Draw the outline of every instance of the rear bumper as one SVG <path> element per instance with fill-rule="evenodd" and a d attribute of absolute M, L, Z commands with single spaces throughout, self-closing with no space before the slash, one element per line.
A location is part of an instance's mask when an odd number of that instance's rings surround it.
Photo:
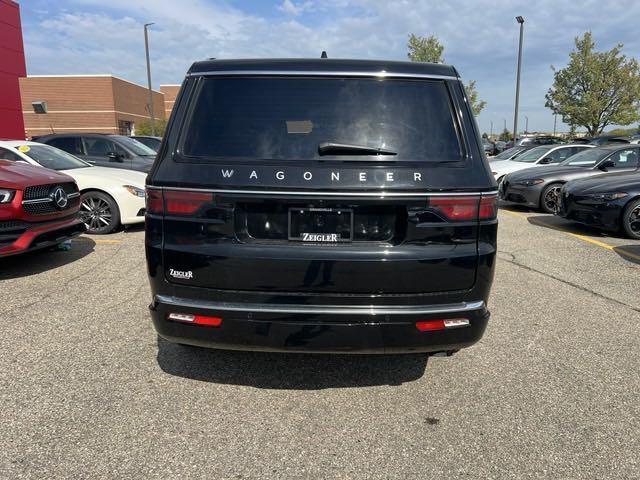
<path fill-rule="evenodd" d="M 150 307 L 153 323 L 159 335 L 171 342 L 221 349 L 322 353 L 378 353 L 433 352 L 456 350 L 472 345 L 482 337 L 489 318 L 489 313 L 483 301 L 442 305 L 410 306 L 345 306 L 278 304 L 236 304 L 220 302 L 199 301 L 160 295 L 156 295 Z M 464 318 L 469 320 L 469 326 L 433 331 L 420 332 L 415 325 L 417 320 Z M 203 326 L 167 320 L 170 313 L 183 313 L 222 317 L 222 324 L 217 327 Z"/>
<path fill-rule="evenodd" d="M 3 257 L 51 247 L 83 233 L 86 229 L 84 224 L 77 215 L 62 220 L 28 224 L 24 231 L 20 231 L 10 243 L 0 246 L 0 257 Z"/>

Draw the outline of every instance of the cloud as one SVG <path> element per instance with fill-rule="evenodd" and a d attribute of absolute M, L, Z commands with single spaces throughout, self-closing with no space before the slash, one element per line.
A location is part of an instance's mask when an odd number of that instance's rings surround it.
<path fill-rule="evenodd" d="M 212 57 L 317 57 L 325 49 L 330 57 L 406 59 L 406 40 L 409 33 L 436 35 L 445 46 L 445 60 L 455 65 L 465 79 L 475 79 L 481 97 L 489 103 L 479 119 L 482 131 L 489 130 L 490 120 L 501 127 L 504 119 L 512 125 L 516 54 L 519 31 L 514 16 L 525 16 L 525 42 L 521 97 L 522 123 L 526 114 L 532 129 L 552 129 L 554 117 L 544 106 L 544 95 L 552 80 L 551 64 L 561 66 L 566 63 L 575 36 L 592 29 L 599 48 L 610 48 L 619 41 L 625 43 L 625 52 L 636 52 L 640 47 L 635 18 L 640 18 L 640 1 L 586 0 L 579 5 L 548 0 L 527 3 L 503 0 L 476 0 L 471 7 L 467 1 L 436 2 L 432 0 L 277 0 L 270 4 L 262 2 L 243 8 L 222 1 L 184 0 L 177 2 L 159 2 L 155 0 L 69 0 L 58 2 L 35 0 L 33 4 L 22 4 L 27 65 L 29 73 L 112 73 L 144 84 L 145 76 L 142 24 L 149 21 L 156 22 L 149 33 L 154 84 L 180 82 L 188 66 L 195 60 Z M 621 16 L 602 12 L 625 12 Z"/>

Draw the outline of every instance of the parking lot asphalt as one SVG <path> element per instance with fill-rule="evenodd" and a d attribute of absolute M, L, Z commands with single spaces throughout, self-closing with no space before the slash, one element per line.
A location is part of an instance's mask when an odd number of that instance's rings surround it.
<path fill-rule="evenodd" d="M 108 237 L 86 236 L 74 240 L 71 251 L 46 252 L 0 260 L 0 352 L 2 423 L 0 438 L 0 478 L 586 478 L 640 478 L 640 297 L 638 293 L 640 242 L 600 234 L 553 217 L 530 212 L 501 210 L 497 270 L 490 305 L 492 317 L 482 342 L 449 358 L 414 355 L 388 356 L 322 356 L 213 351 L 182 347 L 157 339 L 147 312 L 150 295 L 146 277 L 142 230 L 125 231 Z"/>

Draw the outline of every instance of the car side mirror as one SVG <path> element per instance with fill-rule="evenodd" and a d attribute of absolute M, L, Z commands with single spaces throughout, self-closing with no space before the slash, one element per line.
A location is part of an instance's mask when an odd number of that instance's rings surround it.
<path fill-rule="evenodd" d="M 123 158 L 124 158 L 122 154 L 115 152 L 109 152 L 108 155 L 109 161 L 116 162 L 123 162 Z"/>
<path fill-rule="evenodd" d="M 540 164 L 548 164 L 553 163 L 554 159 L 550 157 L 546 157 L 542 159 L 541 159 L 539 163 Z"/>
<path fill-rule="evenodd" d="M 609 168 L 615 167 L 615 163 L 613 160 L 609 159 L 607 159 L 598 166 L 599 169 L 605 171 Z"/>

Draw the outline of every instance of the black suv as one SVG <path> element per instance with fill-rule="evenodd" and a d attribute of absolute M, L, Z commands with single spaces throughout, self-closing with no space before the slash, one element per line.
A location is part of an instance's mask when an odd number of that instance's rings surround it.
<path fill-rule="evenodd" d="M 155 328 L 162 337 L 173 342 L 209 347 L 251 350 L 378 353 L 389 352 L 453 352 L 480 340 L 490 316 L 486 305 L 493 276 L 496 250 L 496 185 L 483 154 L 479 134 L 460 79 L 454 67 L 438 64 L 318 59 L 314 60 L 245 60 L 196 62 L 189 71 L 176 102 L 161 150 L 149 176 L 147 189 L 146 252 L 153 299 L 150 307 Z"/>
<path fill-rule="evenodd" d="M 68 134 L 54 134 L 36 137 L 32 140 L 56 147 L 80 158 L 96 166 L 111 167 L 134 170 L 145 172 L 149 171 L 155 159 L 156 152 L 152 149 L 134 139 L 127 136 L 95 133 L 91 134 L 76 133 Z"/>

